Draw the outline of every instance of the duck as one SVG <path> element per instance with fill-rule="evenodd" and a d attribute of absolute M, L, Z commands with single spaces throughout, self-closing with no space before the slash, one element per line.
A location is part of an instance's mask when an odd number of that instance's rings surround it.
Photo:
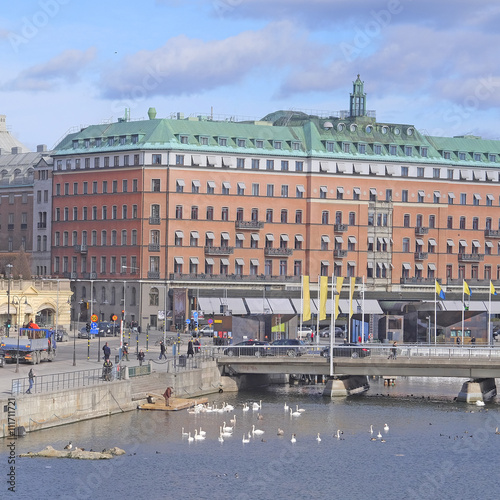
<path fill-rule="evenodd" d="M 389 429 L 389 427 L 387 423 L 385 423 L 384 426 L 384 431 L 388 431 Z"/>
<path fill-rule="evenodd" d="M 192 435 L 191 437 L 191 432 L 189 432 L 188 435 L 188 442 L 192 442 L 194 441 L 194 437 Z"/>
<path fill-rule="evenodd" d="M 283 436 L 284 434 L 284 430 L 280 428 L 278 428 L 277 435 L 279 436 Z"/>
<path fill-rule="evenodd" d="M 378 439 L 374 437 L 371 437 L 370 439 L 371 441 L 375 441 Z"/>
<path fill-rule="evenodd" d="M 320 432 L 319 434 L 318 432 L 316 439 L 318 443 L 321 442 Z"/>
<path fill-rule="evenodd" d="M 252 434 L 256 435 L 260 435 L 264 434 L 265 431 L 264 431 L 260 429 L 255 429 L 255 425 L 253 425 L 252 428 Z"/>
<path fill-rule="evenodd" d="M 64 448 L 66 450 L 71 450 L 73 447 L 71 440 Z"/>
<path fill-rule="evenodd" d="M 496 436 L 497 435 L 500 435 L 500 431 L 498 429 L 500 428 L 497 427 L 495 431 Z"/>
<path fill-rule="evenodd" d="M 385 443 L 387 441 L 385 439 L 381 439 L 381 443 Z"/>
<path fill-rule="evenodd" d="M 243 434 L 242 443 L 245 444 L 250 443 L 250 439 L 245 437 L 245 434 Z"/>
<path fill-rule="evenodd" d="M 264 418 L 259 412 L 258 416 L 258 420 L 263 420 Z"/>
<path fill-rule="evenodd" d="M 291 441 L 291 443 L 296 443 L 296 434 L 292 434 Z"/>
<path fill-rule="evenodd" d="M 222 428 L 224 432 L 231 432 L 233 431 L 233 427 L 231 426 L 226 426 L 226 422 L 223 422 L 223 424 Z"/>

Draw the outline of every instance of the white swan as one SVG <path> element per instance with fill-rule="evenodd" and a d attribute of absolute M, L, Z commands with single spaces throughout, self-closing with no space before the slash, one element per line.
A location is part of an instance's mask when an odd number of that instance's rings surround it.
<path fill-rule="evenodd" d="M 475 406 L 485 406 L 485 403 L 483 401 L 479 400 L 477 400 L 475 404 L 477 405 Z"/>
<path fill-rule="evenodd" d="M 289 407 L 287 403 L 285 401 L 284 407 L 284 411 L 288 411 L 289 409 Z"/>
<path fill-rule="evenodd" d="M 226 422 L 223 422 L 223 424 L 222 428 L 224 432 L 231 432 L 233 431 L 233 427 L 231 426 L 226 426 Z"/>
<path fill-rule="evenodd" d="M 243 434 L 242 443 L 245 444 L 250 443 L 250 439 L 245 437 L 245 434 Z"/>
<path fill-rule="evenodd" d="M 301 416 L 301 413 L 297 411 L 293 412 L 291 408 L 290 409 L 290 416 L 292 417 L 296 417 Z"/>
<path fill-rule="evenodd" d="M 296 404 L 296 411 L 301 413 L 305 412 L 305 409 L 299 408 L 298 404 L 297 406 Z"/>
<path fill-rule="evenodd" d="M 195 430 L 195 434 L 194 439 L 197 440 L 204 440 L 205 438 L 205 436 L 202 436 L 200 433 L 199 435 L 196 428 Z"/>
<path fill-rule="evenodd" d="M 224 439 L 222 434 L 220 432 L 218 439 L 219 442 L 222 443 L 224 442 Z"/>
<path fill-rule="evenodd" d="M 227 404 L 224 409 L 226 412 L 230 412 L 234 410 L 234 406 L 229 404 Z"/>
<path fill-rule="evenodd" d="M 206 436 L 206 432 L 205 430 L 204 432 L 200 426 L 199 434 L 202 436 Z"/>
<path fill-rule="evenodd" d="M 338 439 L 340 439 L 340 437 L 341 431 L 338 429 L 334 437 Z"/>
<path fill-rule="evenodd" d="M 244 413 L 245 411 L 249 411 L 249 408 L 247 404 L 248 403 L 244 403 L 243 409 Z"/>
<path fill-rule="evenodd" d="M 261 399 L 259 403 L 253 402 L 252 407 L 253 410 L 258 410 L 262 408 L 262 402 Z"/>
<path fill-rule="evenodd" d="M 316 439 L 318 443 L 321 442 L 320 432 L 319 434 L 318 432 Z"/>
<path fill-rule="evenodd" d="M 232 433 L 227 431 L 224 431 L 222 427 L 220 427 L 220 435 L 224 437 L 232 437 Z"/>
<path fill-rule="evenodd" d="M 194 437 L 192 437 L 190 431 L 188 434 L 188 442 L 190 442 L 194 441 Z"/>
<path fill-rule="evenodd" d="M 236 422 L 236 415 L 233 414 L 233 419 L 230 419 L 230 423 L 234 425 Z"/>
<path fill-rule="evenodd" d="M 188 432 L 186 432 L 184 431 L 184 427 L 182 427 L 181 436 L 186 437 L 188 436 Z"/>
<path fill-rule="evenodd" d="M 385 423 L 384 426 L 384 431 L 388 431 L 389 429 L 389 427 L 387 423 Z"/>
<path fill-rule="evenodd" d="M 253 425 L 252 428 L 252 434 L 256 435 L 260 435 L 264 434 L 265 431 L 264 431 L 260 429 L 255 429 L 255 425 Z"/>
<path fill-rule="evenodd" d="M 372 435 L 374 431 L 373 430 L 373 425 L 370 425 L 370 432 Z"/>
<path fill-rule="evenodd" d="M 380 430 L 377 435 L 377 438 L 381 439 L 382 437 L 381 432 L 380 434 Z"/>
<path fill-rule="evenodd" d="M 296 438 L 295 436 L 297 435 L 293 434 L 292 433 L 291 442 L 292 443 L 296 443 Z"/>

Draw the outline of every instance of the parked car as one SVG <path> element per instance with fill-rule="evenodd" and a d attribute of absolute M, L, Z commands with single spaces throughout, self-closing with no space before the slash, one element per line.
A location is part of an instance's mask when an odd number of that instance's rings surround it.
<path fill-rule="evenodd" d="M 60 329 L 56 331 L 56 341 L 59 342 L 68 342 L 69 340 L 69 335 L 66 330 L 62 329 Z"/>
<path fill-rule="evenodd" d="M 303 341 L 298 339 L 281 339 L 275 341 L 271 343 L 271 347 L 268 354 L 275 355 L 285 355 L 293 357 L 302 355 L 307 353 L 307 348 Z"/>
<path fill-rule="evenodd" d="M 333 357 L 349 357 L 354 358 L 363 357 L 367 357 L 371 355 L 371 350 L 361 345 L 353 343 L 346 343 L 333 346 Z M 321 355 L 325 357 L 329 357 L 330 349 L 329 347 L 325 347 L 321 352 Z"/>
<path fill-rule="evenodd" d="M 314 333 L 312 329 L 308 327 L 302 327 L 302 329 L 299 329 L 297 332 L 297 337 L 302 340 L 302 339 L 307 338 L 305 339 L 310 338 L 312 332 L 313 333 Z"/>
<path fill-rule="evenodd" d="M 117 325 L 112 323 L 104 322 L 100 322 L 98 325 L 98 331 L 99 329 L 98 335 L 101 337 L 105 337 L 118 336 L 120 333 L 120 327 Z"/>
<path fill-rule="evenodd" d="M 319 336 L 325 338 L 329 338 L 330 336 L 330 327 L 328 326 L 323 328 L 319 331 Z M 342 327 L 336 326 L 335 329 L 335 337 L 339 338 L 343 338 L 345 335 L 344 329 Z"/>
<path fill-rule="evenodd" d="M 82 327 L 78 333 L 78 338 L 88 339 L 91 336 L 89 332 L 88 333 L 85 326 L 83 327 Z"/>
<path fill-rule="evenodd" d="M 235 344 L 227 348 L 223 352 L 223 354 L 229 356 L 263 356 L 269 353 L 269 349 L 270 345 L 269 342 L 260 341 L 254 340 L 247 340 Z"/>
<path fill-rule="evenodd" d="M 198 336 L 204 336 L 213 337 L 214 335 L 213 325 L 206 325 L 199 328 L 198 332 Z M 196 332 L 193 332 L 193 336 L 196 336 Z"/>

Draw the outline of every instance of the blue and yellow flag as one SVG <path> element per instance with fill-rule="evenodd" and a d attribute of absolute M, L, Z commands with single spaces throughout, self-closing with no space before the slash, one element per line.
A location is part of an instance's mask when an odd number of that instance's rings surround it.
<path fill-rule="evenodd" d="M 497 295 L 496 289 L 495 288 L 491 280 L 490 281 L 490 291 L 491 295 Z"/>
<path fill-rule="evenodd" d="M 463 282 L 463 291 L 465 294 L 470 296 L 471 294 L 470 288 L 469 287 L 465 280 Z"/>
<path fill-rule="evenodd" d="M 435 280 L 435 292 L 440 298 L 444 300 L 445 298 L 445 294 L 437 280 Z"/>

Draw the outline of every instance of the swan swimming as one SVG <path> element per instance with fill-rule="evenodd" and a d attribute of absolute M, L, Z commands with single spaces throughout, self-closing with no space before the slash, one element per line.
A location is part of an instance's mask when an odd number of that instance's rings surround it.
<path fill-rule="evenodd" d="M 290 416 L 292 417 L 296 417 L 301 416 L 301 413 L 297 411 L 293 412 L 291 408 L 290 409 Z"/>
<path fill-rule="evenodd" d="M 188 432 L 186 432 L 184 431 L 184 427 L 182 427 L 181 436 L 186 437 L 188 436 Z"/>
<path fill-rule="evenodd" d="M 373 425 L 370 425 L 370 432 L 372 435 L 374 431 L 373 430 Z"/>
<path fill-rule="evenodd" d="M 204 432 L 200 426 L 199 434 L 202 436 L 206 436 L 206 432 L 205 430 Z"/>
<path fill-rule="evenodd" d="M 284 411 L 288 411 L 289 409 L 289 407 L 287 403 L 285 401 L 284 407 Z"/>
<path fill-rule="evenodd" d="M 243 434 L 242 443 L 245 444 L 250 443 L 250 439 L 245 437 L 245 434 Z"/>
<path fill-rule="evenodd" d="M 206 437 L 200 434 L 199 435 L 196 428 L 195 430 L 195 434 L 194 439 L 197 440 L 204 440 L 205 438 Z"/>
<path fill-rule="evenodd" d="M 477 400 L 476 402 L 476 406 L 485 406 L 485 403 L 483 401 Z"/>
<path fill-rule="evenodd" d="M 194 441 L 194 437 L 190 435 L 192 434 L 189 432 L 188 435 L 188 442 L 190 442 Z"/>
<path fill-rule="evenodd" d="M 316 439 L 318 443 L 321 442 L 320 432 L 319 434 L 318 432 Z"/>
<path fill-rule="evenodd" d="M 284 430 L 280 428 L 278 428 L 277 435 L 279 436 L 283 436 L 284 434 Z"/>
<path fill-rule="evenodd" d="M 243 411 L 246 412 L 244 411 L 249 411 L 249 408 L 247 404 L 245 403 L 243 407 Z"/>
<path fill-rule="evenodd" d="M 385 423 L 384 426 L 384 431 L 388 431 L 389 429 L 389 427 L 387 423 Z"/>
<path fill-rule="evenodd" d="M 231 432 L 233 431 L 233 427 L 231 426 L 226 426 L 226 422 L 223 422 L 223 424 L 222 428 L 224 432 Z"/>
<path fill-rule="evenodd" d="M 295 436 L 297 435 L 293 434 L 292 433 L 291 442 L 292 443 L 296 443 L 296 438 Z"/>
<path fill-rule="evenodd" d="M 380 430 L 377 435 L 377 439 L 378 437 L 379 439 L 383 437 L 382 436 L 380 432 Z"/>
<path fill-rule="evenodd" d="M 265 434 L 263 433 L 266 432 L 260 429 L 255 429 L 255 425 L 253 425 L 252 428 L 252 434 L 259 435 Z"/>
<path fill-rule="evenodd" d="M 296 404 L 296 411 L 301 413 L 305 412 L 305 409 L 299 408 L 298 404 L 297 406 Z"/>
<path fill-rule="evenodd" d="M 259 403 L 253 402 L 252 407 L 253 410 L 257 410 L 261 409 L 262 405 L 262 402 L 261 399 Z"/>

